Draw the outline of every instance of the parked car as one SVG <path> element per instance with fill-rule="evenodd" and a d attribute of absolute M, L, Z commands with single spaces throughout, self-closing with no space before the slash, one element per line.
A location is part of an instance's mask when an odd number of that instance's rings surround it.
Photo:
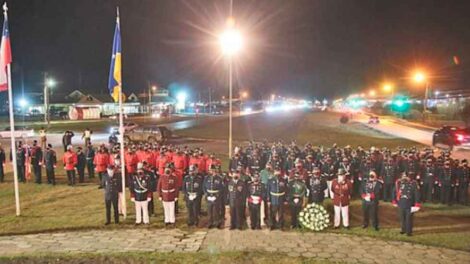
<path fill-rule="evenodd" d="M 138 127 L 134 129 L 127 131 L 124 136 L 124 140 L 126 143 L 135 142 L 142 142 L 144 141 L 150 143 L 164 142 L 166 140 L 171 137 L 171 131 L 165 127 L 144 126 Z"/>
<path fill-rule="evenodd" d="M 133 122 L 127 122 L 129 123 L 124 123 L 123 127 L 125 132 L 132 130 L 138 127 L 139 125 Z M 114 126 L 110 128 L 109 133 L 112 134 L 119 134 L 119 126 Z"/>
<path fill-rule="evenodd" d="M 380 122 L 379 117 L 377 116 L 370 116 L 368 122 L 368 124 L 379 124 Z"/>
<path fill-rule="evenodd" d="M 32 128 L 26 127 L 15 126 L 15 129 L 14 134 L 15 138 L 24 138 L 33 137 L 34 135 L 34 131 Z M 9 126 L 2 131 L 0 131 L 0 137 L 3 138 L 9 138 L 11 137 L 10 128 Z"/>
<path fill-rule="evenodd" d="M 438 144 L 447 145 L 451 150 L 455 147 L 459 147 L 470 148 L 470 128 L 461 128 L 453 126 L 443 126 L 434 132 L 432 142 L 433 146 L 436 146 Z"/>

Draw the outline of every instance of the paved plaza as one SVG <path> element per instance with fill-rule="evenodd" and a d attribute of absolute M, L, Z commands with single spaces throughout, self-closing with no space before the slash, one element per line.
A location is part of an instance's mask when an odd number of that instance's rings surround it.
<path fill-rule="evenodd" d="M 267 231 L 269 230 L 255 231 L 203 230 L 192 232 L 181 231 L 177 229 L 168 230 L 139 228 L 135 229 L 99 230 L 7 236 L 0 236 L 0 256 L 25 255 L 35 253 L 102 253 L 125 252 L 197 252 L 218 253 L 228 251 L 259 251 L 283 253 L 293 257 L 299 257 L 325 259 L 355 263 L 470 263 L 470 252 L 454 250 L 396 241 L 385 241 L 373 238 L 339 234 L 324 233 Z"/>

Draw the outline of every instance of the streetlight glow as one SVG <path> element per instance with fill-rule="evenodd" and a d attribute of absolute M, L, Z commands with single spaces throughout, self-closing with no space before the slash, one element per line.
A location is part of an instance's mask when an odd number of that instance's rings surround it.
<path fill-rule="evenodd" d="M 241 32 L 236 29 L 232 27 L 231 27 L 229 28 L 228 28 L 223 32 L 219 35 L 219 43 L 223 54 L 228 56 L 232 56 L 238 53 L 243 47 L 244 43 L 243 38 Z"/>
<path fill-rule="evenodd" d="M 55 86 L 56 85 L 56 81 L 54 79 L 48 78 L 46 81 L 46 85 L 47 87 L 51 87 L 51 88 Z"/>
<path fill-rule="evenodd" d="M 376 91 L 374 90 L 370 90 L 369 92 L 369 96 L 375 96 L 376 95 Z"/>
<path fill-rule="evenodd" d="M 391 92 L 393 89 L 393 85 L 389 83 L 387 83 L 383 85 L 383 90 L 386 92 Z"/>
<path fill-rule="evenodd" d="M 413 80 L 417 83 L 421 83 L 425 81 L 426 79 L 426 75 L 424 73 L 420 72 L 416 72 L 413 77 Z"/>
<path fill-rule="evenodd" d="M 241 97 L 244 98 L 248 98 L 249 95 L 248 92 L 245 91 L 241 93 Z"/>

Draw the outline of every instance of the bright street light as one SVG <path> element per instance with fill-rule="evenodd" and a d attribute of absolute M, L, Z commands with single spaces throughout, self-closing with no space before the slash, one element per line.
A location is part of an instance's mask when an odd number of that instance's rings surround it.
<path fill-rule="evenodd" d="M 152 91 L 155 92 L 157 90 L 157 86 L 153 85 L 152 87 Z"/>
<path fill-rule="evenodd" d="M 389 83 L 387 83 L 383 85 L 383 91 L 386 92 L 391 92 L 393 89 L 393 85 Z"/>
<path fill-rule="evenodd" d="M 426 80 L 426 76 L 423 72 L 419 72 L 419 71 L 414 74 L 413 79 L 416 83 L 422 83 Z"/>
<path fill-rule="evenodd" d="M 374 90 L 370 90 L 369 92 L 369 96 L 373 96 L 372 97 L 376 95 L 376 91 Z"/>
<path fill-rule="evenodd" d="M 46 84 L 48 88 L 49 87 L 51 88 L 55 86 L 56 85 L 56 81 L 53 79 L 49 78 L 46 80 Z"/>
<path fill-rule="evenodd" d="M 24 98 L 20 98 L 18 102 L 21 108 L 23 108 L 27 106 L 28 105 L 28 101 Z"/>
<path fill-rule="evenodd" d="M 219 36 L 219 44 L 221 48 L 223 54 L 227 56 L 232 56 L 238 53 L 243 47 L 244 43 L 242 35 L 240 31 L 232 27 L 227 28 L 224 32 L 222 32 Z"/>
<path fill-rule="evenodd" d="M 245 91 L 241 93 L 241 97 L 244 98 L 248 98 L 249 95 L 248 92 Z"/>

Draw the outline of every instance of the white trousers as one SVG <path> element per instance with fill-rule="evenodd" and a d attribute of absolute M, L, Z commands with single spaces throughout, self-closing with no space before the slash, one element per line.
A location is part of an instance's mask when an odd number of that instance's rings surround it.
<path fill-rule="evenodd" d="M 164 210 L 164 222 L 167 223 L 175 223 L 175 201 L 168 202 L 162 201 Z"/>
<path fill-rule="evenodd" d="M 348 227 L 349 225 L 349 206 L 334 206 L 334 213 L 335 211 L 334 220 L 334 225 L 335 227 L 339 227 L 341 218 L 342 216 L 343 225 L 344 227 Z"/>
<path fill-rule="evenodd" d="M 148 201 L 135 201 L 136 220 L 137 225 L 138 224 L 142 223 L 142 212 L 143 214 L 143 222 L 144 224 L 148 224 L 149 222 L 148 203 Z"/>
<path fill-rule="evenodd" d="M 325 198 L 331 197 L 329 198 L 333 199 L 334 198 L 334 194 L 332 190 L 332 181 L 327 181 L 327 189 L 323 192 L 325 192 Z"/>

